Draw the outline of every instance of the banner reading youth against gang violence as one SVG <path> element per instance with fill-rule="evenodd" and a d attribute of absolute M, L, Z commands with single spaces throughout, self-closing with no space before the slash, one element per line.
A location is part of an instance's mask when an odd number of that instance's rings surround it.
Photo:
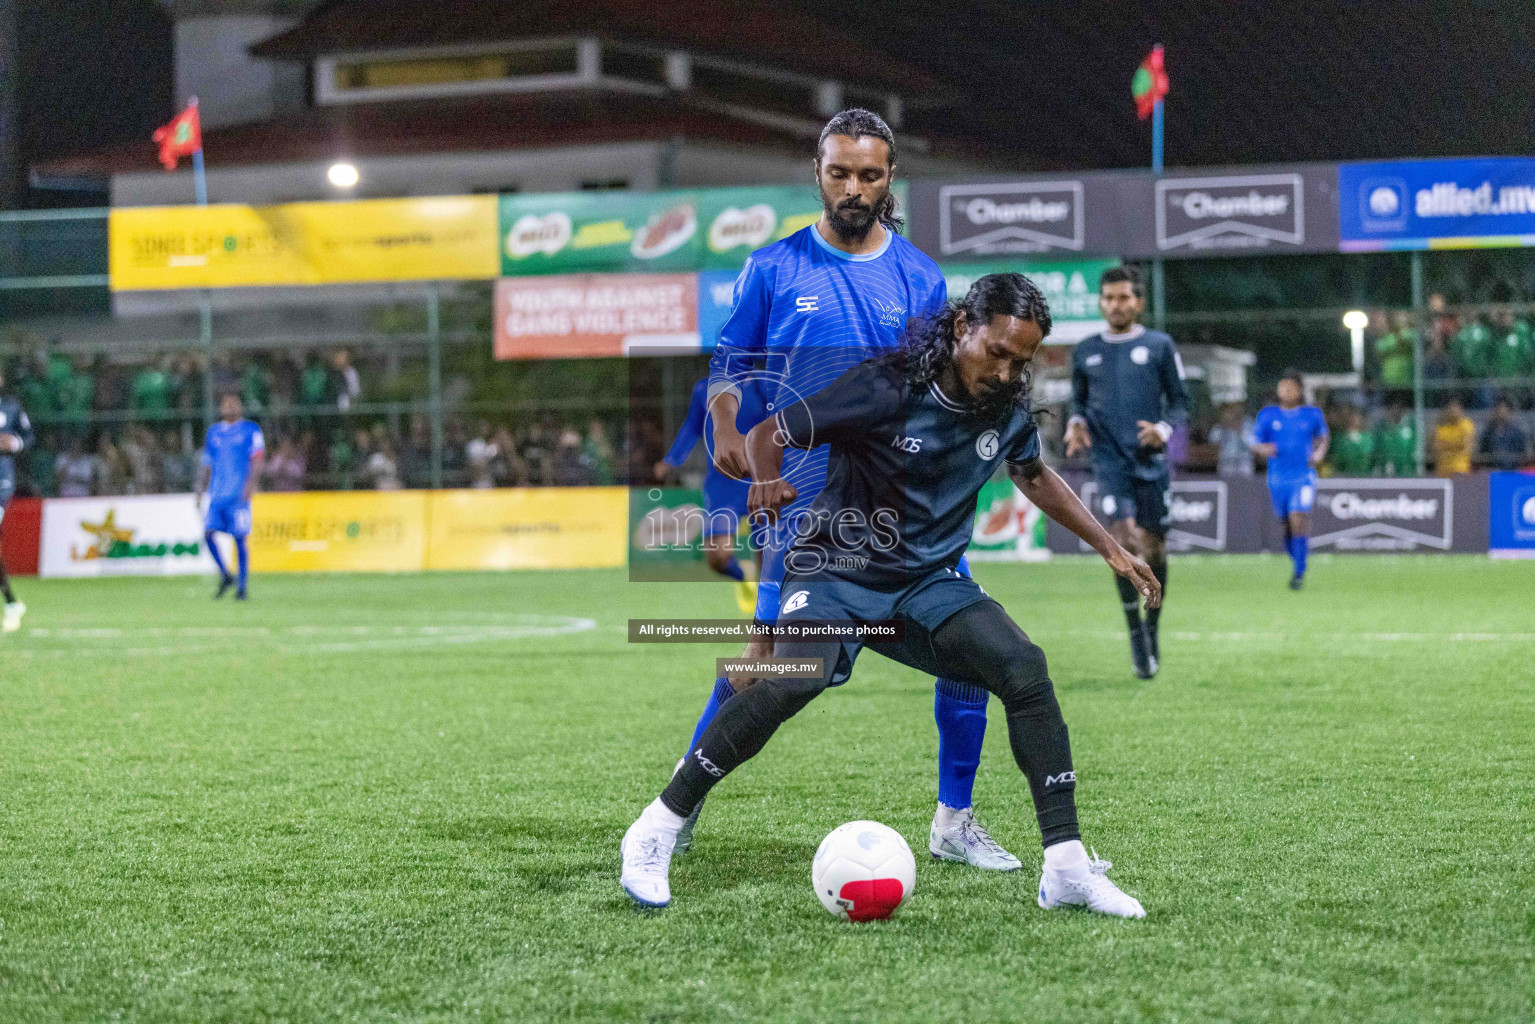
<path fill-rule="evenodd" d="M 491 279 L 498 274 L 495 196 L 446 197 L 299 203 L 261 207 L 241 205 L 125 208 L 111 210 L 109 226 L 110 288 L 117 290 L 323 284 L 445 279 Z"/>
<path fill-rule="evenodd" d="M 643 352 L 698 351 L 698 274 L 591 274 L 504 278 L 496 282 L 494 301 L 494 351 L 497 359 L 528 359 L 623 356 Z"/>

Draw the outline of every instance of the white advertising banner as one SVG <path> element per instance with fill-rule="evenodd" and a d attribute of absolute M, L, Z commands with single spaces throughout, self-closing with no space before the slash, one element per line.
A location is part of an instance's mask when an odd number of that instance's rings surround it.
<path fill-rule="evenodd" d="M 203 521 L 191 494 L 47 499 L 43 504 L 39 574 L 45 577 L 92 577 L 122 575 L 214 574 L 215 568 L 203 544 Z"/>

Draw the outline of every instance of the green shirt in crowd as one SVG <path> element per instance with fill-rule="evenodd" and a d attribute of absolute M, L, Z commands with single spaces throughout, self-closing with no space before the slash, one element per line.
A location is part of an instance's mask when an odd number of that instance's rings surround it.
<path fill-rule="evenodd" d="M 1409 388 L 1413 386 L 1413 333 L 1408 329 L 1381 336 L 1376 342 L 1376 351 L 1380 361 L 1382 383 L 1389 388 Z"/>
<path fill-rule="evenodd" d="M 1489 368 L 1489 356 L 1492 345 L 1492 335 L 1488 328 L 1478 320 L 1474 320 L 1458 330 L 1451 343 L 1451 352 L 1459 375 L 1464 378 L 1479 378 L 1487 375 Z"/>
<path fill-rule="evenodd" d="M 1414 424 L 1411 416 L 1404 416 L 1399 424 L 1383 422 L 1380 427 L 1374 444 L 1374 465 L 1379 472 L 1392 476 L 1412 476 L 1416 474 L 1416 442 Z"/>
<path fill-rule="evenodd" d="M 1491 356 L 1491 375 L 1500 378 L 1512 378 L 1535 372 L 1535 341 L 1530 323 L 1521 320 L 1515 322 L 1513 329 L 1508 332 L 1493 346 Z"/>
<path fill-rule="evenodd" d="M 95 398 L 96 386 L 94 376 L 88 373 L 71 375 L 56 389 L 56 397 L 60 411 L 69 421 L 82 422 L 91 409 Z"/>
<path fill-rule="evenodd" d="M 131 408 L 136 412 L 149 413 L 166 413 L 171 407 L 172 383 L 169 375 L 157 367 L 149 366 L 138 373 L 134 378 L 131 386 L 130 399 Z"/>
<path fill-rule="evenodd" d="M 1340 433 L 1334 441 L 1329 453 L 1329 459 L 1336 474 L 1342 476 L 1369 476 L 1374 468 L 1375 439 L 1367 432 L 1350 430 Z"/>
<path fill-rule="evenodd" d="M 325 403 L 328 381 L 328 375 L 325 367 L 317 363 L 312 363 L 303 370 L 300 381 L 300 404 L 306 406 L 317 406 Z"/>

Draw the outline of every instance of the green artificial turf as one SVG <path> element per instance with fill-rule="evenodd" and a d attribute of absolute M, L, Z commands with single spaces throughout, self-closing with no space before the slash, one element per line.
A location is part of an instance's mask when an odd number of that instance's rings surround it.
<path fill-rule="evenodd" d="M 626 644 L 628 617 L 734 615 L 725 585 L 630 585 L 622 572 L 257 577 L 251 604 L 213 603 L 206 580 L 17 581 L 30 610 L 23 631 L 0 640 L 0 1021 L 875 1021 L 1518 1021 L 1535 1012 L 1535 566 L 1473 558 L 1316 558 L 1306 591 L 1285 590 L 1288 563 L 1268 556 L 1175 560 L 1163 630 L 1163 674 L 1148 684 L 1131 678 L 1119 606 L 1106 569 L 1086 559 L 977 568 L 977 576 L 1046 650 L 1073 740 L 1083 834 L 1150 912 L 1141 922 L 1035 906 L 1040 851 L 1028 791 L 1011 759 L 997 702 L 976 792 L 979 815 L 1026 866 L 1009 877 L 928 861 L 924 848 L 936 790 L 932 681 L 866 653 L 849 685 L 819 698 L 709 798 L 693 852 L 674 863 L 672 908 L 638 914 L 617 886 L 619 836 L 666 780 L 711 686 L 713 659 L 734 647 Z M 891 922 L 851 926 L 825 913 L 808 884 L 811 855 L 827 830 L 860 817 L 897 827 L 920 856 L 915 894 Z"/>

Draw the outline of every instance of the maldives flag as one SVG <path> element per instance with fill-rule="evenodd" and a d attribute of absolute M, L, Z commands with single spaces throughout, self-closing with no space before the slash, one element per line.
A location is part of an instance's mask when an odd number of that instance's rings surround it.
<path fill-rule="evenodd" d="M 195 97 L 190 100 L 188 107 L 170 122 L 154 132 L 152 138 L 160 146 L 159 159 L 167 171 L 175 170 L 181 156 L 190 155 L 202 148 L 197 102 Z"/>
<path fill-rule="evenodd" d="M 1164 68 L 1164 51 L 1161 44 L 1154 46 L 1150 53 L 1140 65 L 1132 78 L 1132 92 L 1137 106 L 1138 118 L 1143 120 L 1152 115 L 1156 103 L 1166 96 L 1169 90 L 1169 80 Z"/>

